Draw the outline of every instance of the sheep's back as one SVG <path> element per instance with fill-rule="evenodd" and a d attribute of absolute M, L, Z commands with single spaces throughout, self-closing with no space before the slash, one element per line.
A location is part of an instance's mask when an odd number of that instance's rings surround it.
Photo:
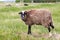
<path fill-rule="evenodd" d="M 41 24 L 45 25 L 49 23 L 50 21 L 51 23 L 51 14 L 49 10 L 45 9 L 41 9 L 39 10 L 31 10 L 30 13 L 30 20 L 35 24 Z"/>

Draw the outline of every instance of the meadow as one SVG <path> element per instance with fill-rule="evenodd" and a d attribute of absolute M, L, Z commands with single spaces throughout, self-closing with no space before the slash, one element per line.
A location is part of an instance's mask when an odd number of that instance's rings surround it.
<path fill-rule="evenodd" d="M 20 7 L 15 6 L 11 5 L 13 6 L 0 6 L 0 40 L 56 40 L 56 39 L 52 37 L 46 38 L 39 35 L 46 34 L 48 33 L 48 31 L 44 26 L 38 25 L 33 25 L 32 28 L 32 34 L 34 35 L 28 35 L 27 32 L 28 28 L 26 24 L 25 26 L 25 24 L 21 19 L 19 14 L 18 13 L 23 10 L 27 10 L 36 9 L 44 8 L 48 8 L 52 13 L 53 22 L 55 27 L 55 31 L 54 29 L 55 32 L 60 34 L 60 3 L 52 3 L 48 4 L 48 3 L 43 4 L 45 3 L 42 3 L 38 4 L 33 4 L 35 5 L 31 4 L 28 6 L 18 6 Z"/>

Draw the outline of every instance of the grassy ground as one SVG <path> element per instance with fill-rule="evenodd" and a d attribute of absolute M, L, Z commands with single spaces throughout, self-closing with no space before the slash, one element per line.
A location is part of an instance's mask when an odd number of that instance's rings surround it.
<path fill-rule="evenodd" d="M 15 6 L 0 6 L 0 40 L 54 40 L 56 39 L 51 37 L 49 38 L 45 38 L 39 35 L 48 33 L 47 29 L 40 25 L 33 25 L 32 28 L 32 34 L 34 35 L 27 35 L 27 25 L 25 25 L 25 23 L 21 20 L 20 15 L 18 15 L 19 12 L 23 10 L 37 9 L 42 8 L 46 8 L 50 9 L 50 10 L 52 13 L 53 20 L 55 28 L 55 31 L 58 33 L 60 33 L 60 3 L 56 3 L 46 4 L 41 3 L 43 4 L 31 5 L 32 6 L 28 5 L 30 6 L 24 6 L 20 7 L 19 5 L 19 7 Z"/>

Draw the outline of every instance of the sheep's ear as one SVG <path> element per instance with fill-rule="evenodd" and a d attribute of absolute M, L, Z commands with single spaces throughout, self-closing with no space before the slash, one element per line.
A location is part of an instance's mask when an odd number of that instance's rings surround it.
<path fill-rule="evenodd" d="M 17 13 L 19 14 L 23 13 L 21 12 Z"/>

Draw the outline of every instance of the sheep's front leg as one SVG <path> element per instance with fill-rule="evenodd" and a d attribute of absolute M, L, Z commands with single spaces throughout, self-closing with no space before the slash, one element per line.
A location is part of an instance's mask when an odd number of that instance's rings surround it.
<path fill-rule="evenodd" d="M 31 34 L 31 25 L 28 25 L 28 34 Z"/>

